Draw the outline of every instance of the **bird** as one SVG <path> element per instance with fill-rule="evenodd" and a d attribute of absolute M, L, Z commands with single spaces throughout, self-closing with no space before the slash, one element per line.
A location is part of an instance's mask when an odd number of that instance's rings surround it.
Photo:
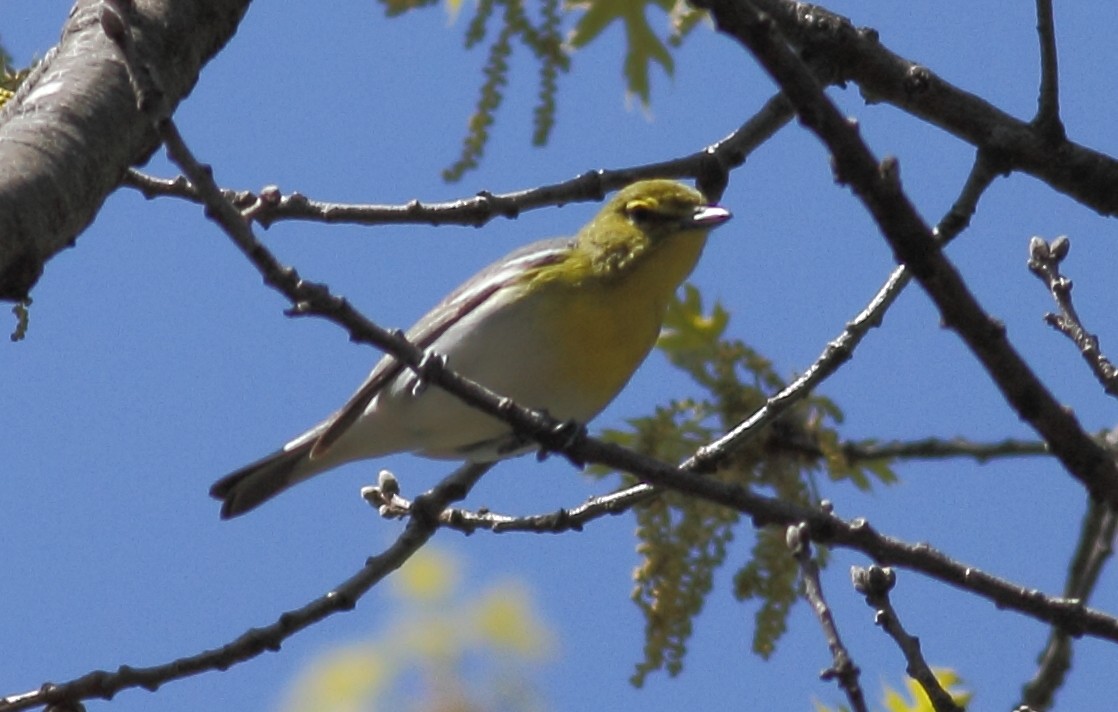
<path fill-rule="evenodd" d="M 707 200 L 701 192 L 675 180 L 651 179 L 632 183 L 617 192 L 573 238 L 554 238 L 527 245 L 492 263 L 453 291 L 405 333 L 410 342 L 445 360 L 450 369 L 524 406 L 543 411 L 560 420 L 587 423 L 614 399 L 656 344 L 670 299 L 698 262 L 710 230 L 732 218 L 728 209 Z M 222 502 L 221 517 L 227 519 L 243 514 L 299 482 L 349 462 L 406 451 L 430 458 L 480 463 L 495 462 L 533 449 L 506 423 L 472 408 L 438 387 L 425 388 L 418 375 L 389 354 L 384 356 L 349 400 L 332 415 L 267 456 L 220 478 L 209 494 Z"/>

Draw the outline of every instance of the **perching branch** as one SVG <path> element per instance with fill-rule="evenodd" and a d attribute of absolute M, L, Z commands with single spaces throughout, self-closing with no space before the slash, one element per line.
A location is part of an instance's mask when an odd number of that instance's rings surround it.
<path fill-rule="evenodd" d="M 461 508 L 448 508 L 441 515 L 442 526 L 469 534 L 479 530 L 488 530 L 495 533 L 518 532 L 555 534 L 570 531 L 580 531 L 588 524 L 599 518 L 620 514 L 646 501 L 658 492 L 654 487 L 644 483 L 623 488 L 611 493 L 592 497 L 582 504 L 541 514 L 509 515 L 490 510 L 474 511 Z M 934 460 L 966 457 L 982 463 L 997 459 L 1049 455 L 1043 442 L 1009 439 L 993 442 L 977 442 L 962 438 L 926 438 L 913 441 L 865 442 L 854 441 L 841 444 L 840 449 L 851 462 L 885 459 Z M 384 491 L 379 486 L 364 488 L 362 496 L 386 518 L 399 518 L 409 516 L 412 503 L 395 488 Z M 822 453 L 817 448 L 804 454 L 821 457 Z"/>
<path fill-rule="evenodd" d="M 254 239 L 248 220 L 222 198 L 208 171 L 195 161 L 169 119 L 157 122 L 172 157 L 206 197 L 210 215 L 225 229 L 265 278 L 265 282 L 285 294 L 295 305 L 294 313 L 319 315 L 345 328 L 354 340 L 384 349 L 421 374 L 425 380 L 452 393 L 469 404 L 511 424 L 517 432 L 537 440 L 546 450 L 560 452 L 575 462 L 594 462 L 632 473 L 653 485 L 668 487 L 728 506 L 752 517 L 755 526 L 808 524 L 813 540 L 863 551 L 881 563 L 910 567 L 1011 608 L 1072 631 L 1118 641 L 1118 619 L 1084 607 L 1080 602 L 1050 598 L 954 561 L 926 545 L 909 545 L 874 532 L 864 521 L 845 522 L 828 510 L 806 508 L 753 493 L 742 487 L 694 475 L 694 467 L 675 467 L 638 453 L 590 438 L 582 431 L 572 432 L 546 415 L 523 408 L 442 367 L 438 359 L 427 358 L 401 335 L 389 333 L 367 320 L 343 300 L 331 295 L 325 287 L 302 282 L 293 269 L 282 267 L 268 251 Z"/>

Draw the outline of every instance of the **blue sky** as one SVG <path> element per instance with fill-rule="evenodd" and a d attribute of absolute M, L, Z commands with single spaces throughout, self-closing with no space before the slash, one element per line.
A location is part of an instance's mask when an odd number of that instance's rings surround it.
<path fill-rule="evenodd" d="M 438 480 L 446 465 L 405 456 L 354 466 L 302 486 L 241 520 L 221 522 L 206 490 L 213 479 L 269 451 L 324 416 L 346 398 L 378 356 L 326 323 L 284 318 L 284 303 L 191 204 L 143 198 L 126 188 L 112 197 L 76 247 L 53 260 L 35 291 L 28 340 L 0 346 L 5 385 L 0 597 L 8 613 L 0 618 L 0 690 L 4 695 L 121 664 L 148 665 L 217 645 L 329 589 L 394 538 L 401 525 L 380 520 L 355 494 L 387 466 L 412 494 Z M 674 79 L 654 70 L 651 109 L 628 106 L 621 78 L 621 33 L 612 30 L 574 60 L 573 71 L 560 79 L 558 126 L 547 149 L 529 147 L 536 70 L 518 51 L 506 104 L 481 168 L 454 186 L 438 175 L 454 158 L 479 84 L 483 52 L 461 49 L 463 26 L 437 7 L 388 21 L 373 2 L 257 3 L 176 115 L 182 134 L 225 187 L 256 189 L 270 183 L 324 200 L 396 203 L 512 190 L 562 180 L 588 169 L 638 164 L 687 154 L 733 131 L 774 89 L 737 44 L 701 28 L 677 55 Z M 810 709 L 811 699 L 838 702 L 837 688 L 816 678 L 830 658 L 817 626 L 801 604 L 774 660 L 763 662 L 748 653 L 753 608 L 734 603 L 724 571 L 698 624 L 682 677 L 653 676 L 642 691 L 626 683 L 642 644 L 642 622 L 628 598 L 635 558 L 632 517 L 621 515 L 565 536 L 439 534 L 435 542 L 463 559 L 467 589 L 512 576 L 523 579 L 558 636 L 557 657 L 539 676 L 552 709 Z M 692 280 L 734 313 L 731 328 L 790 376 L 807 367 L 874 293 L 894 263 L 866 213 L 831 177 L 826 154 L 811 135 L 791 124 L 734 173 L 723 201 L 737 217 L 715 234 Z M 1066 341 L 1043 324 L 1049 296 L 1024 267 L 1029 236 L 1072 236 L 1067 268 L 1082 315 L 1107 348 L 1118 342 L 1115 225 L 1026 176 L 996 182 L 969 230 L 948 253 L 1036 371 L 1092 431 L 1114 425 L 1115 411 Z M 964 461 L 900 466 L 902 484 L 866 495 L 838 486 L 826 490 L 843 517 L 865 516 L 882 532 L 937 546 L 957 558 L 1048 593 L 1058 593 L 1086 495 L 1054 462 L 1020 460 L 979 466 Z M 956 337 L 942 329 L 927 298 L 911 287 L 847 366 L 821 389 L 845 410 L 847 438 L 1031 437 Z M 386 327 L 405 327 L 472 271 L 530 239 L 572 232 L 594 212 L 594 205 L 572 205 L 473 228 L 275 226 L 262 236 L 281 258 L 332 287 Z M 827 5 L 879 30 L 883 43 L 1022 118 L 1034 111 L 1037 55 L 1032 5 L 878 1 Z M 1037 623 L 903 571 L 893 601 L 933 664 L 954 667 L 977 693 L 976 708 L 1007 708 L 1030 675 L 1047 631 Z M 376 636 L 386 625 L 376 591 L 356 609 L 295 637 L 283 649 L 225 672 L 170 684 L 156 696 L 133 690 L 89 709 L 276 709 L 293 677 L 323 650 Z M 938 220 L 964 180 L 974 150 L 888 106 L 865 106 L 854 89 L 831 93 L 858 120 L 876 153 L 898 155 L 904 184 L 927 221 Z M 1104 72 L 1118 18 L 1074 5 L 1058 7 L 1064 118 L 1071 138 L 1113 155 L 1114 77 Z M 557 461 L 540 468 L 529 459 L 501 464 L 472 496 L 470 504 L 520 514 L 574 505 L 606 488 Z M 848 583 L 848 566 L 868 563 L 861 555 L 839 551 L 824 581 L 871 700 L 885 681 L 899 685 L 905 664 Z M 52 0 L 1 0 L 0 38 L 20 63 L 45 52 L 56 40 L 70 5 Z M 665 400 L 689 394 L 689 384 L 654 355 L 595 426 L 615 426 Z M 1118 665 L 1118 647 L 1083 640 L 1060 709 L 1108 710 L 1112 696 L 1095 684 Z M 1095 605 L 1118 610 L 1114 574 L 1106 572 Z M 745 557 L 750 533 L 744 528 L 730 561 Z M 173 175 L 160 154 L 147 170 Z"/>

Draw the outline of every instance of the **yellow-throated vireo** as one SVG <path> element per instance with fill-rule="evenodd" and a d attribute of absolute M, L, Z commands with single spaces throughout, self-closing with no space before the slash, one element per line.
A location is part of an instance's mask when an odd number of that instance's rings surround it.
<path fill-rule="evenodd" d="M 417 346 L 446 357 L 449 368 L 522 405 L 545 411 L 558 419 L 585 422 L 596 415 L 617 395 L 656 343 L 669 299 L 696 265 L 710 229 L 730 219 L 730 211 L 708 202 L 700 192 L 673 180 L 650 180 L 634 183 L 617 193 L 575 237 L 546 240 L 518 249 L 478 273 L 449 295 L 406 333 Z M 470 407 L 439 388 L 417 388 L 418 376 L 391 356 L 384 356 L 350 400 L 325 421 L 292 440 L 280 450 L 215 482 L 210 495 L 223 501 L 222 518 L 240 515 L 294 484 L 347 462 L 398 452 L 413 452 L 427 457 L 482 462 L 493 461 L 529 450 L 507 424 Z"/>

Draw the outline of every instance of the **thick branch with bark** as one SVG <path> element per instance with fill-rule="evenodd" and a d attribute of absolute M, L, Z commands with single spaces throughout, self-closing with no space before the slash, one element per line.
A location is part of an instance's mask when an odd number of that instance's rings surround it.
<path fill-rule="evenodd" d="M 13 102 L 0 113 L 0 165 L 20 167 L 0 176 L 0 299 L 19 300 L 26 296 L 49 258 L 72 242 L 92 220 L 104 199 L 123 179 L 128 168 L 144 159 L 154 145 L 153 134 L 136 113 L 122 66 L 113 60 L 97 24 L 99 0 L 79 0 L 61 41 Z M 1073 142 L 1060 139 L 1048 124 L 1020 120 L 937 76 L 934 72 L 893 52 L 880 43 L 874 31 L 856 28 L 848 19 L 815 5 L 777 0 L 760 0 L 756 5 L 775 20 L 782 33 L 817 65 L 828 67 L 835 80 L 856 82 L 870 101 L 886 101 L 980 148 L 1000 171 L 1022 170 L 1103 214 L 1118 215 L 1118 160 Z M 158 75 L 168 102 L 176 104 L 195 83 L 201 66 L 228 41 L 247 5 L 243 0 L 168 2 L 137 1 L 133 14 L 139 52 Z M 47 125 L 67 127 L 63 131 L 42 133 Z"/>
<path fill-rule="evenodd" d="M 1023 171 L 1102 214 L 1118 216 L 1118 160 L 1072 141 L 1062 140 L 1062 133 L 1052 131 L 1049 121 L 1042 124 L 1017 119 L 979 97 L 953 85 L 936 75 L 931 69 L 896 54 L 880 42 L 874 29 L 856 28 L 852 21 L 817 5 L 786 0 L 755 0 L 752 4 L 772 19 L 784 37 L 805 54 L 824 56 L 837 67 L 841 78 L 857 83 L 868 101 L 887 102 L 997 157 L 1001 171 Z M 717 2 L 708 4 L 732 9 L 738 2 Z"/>
<path fill-rule="evenodd" d="M 0 300 L 24 300 L 54 254 L 74 244 L 79 234 L 92 222 L 105 199 L 119 184 L 130 166 L 145 161 L 158 144 L 149 120 L 137 111 L 136 100 L 118 50 L 102 29 L 100 18 L 106 4 L 100 0 L 77 0 L 59 42 L 0 111 L 0 237 Z M 138 0 L 129 7 L 120 7 L 134 29 L 137 52 L 159 80 L 163 100 L 173 107 L 192 89 L 204 64 L 218 52 L 231 37 L 248 5 L 247 0 Z"/>

